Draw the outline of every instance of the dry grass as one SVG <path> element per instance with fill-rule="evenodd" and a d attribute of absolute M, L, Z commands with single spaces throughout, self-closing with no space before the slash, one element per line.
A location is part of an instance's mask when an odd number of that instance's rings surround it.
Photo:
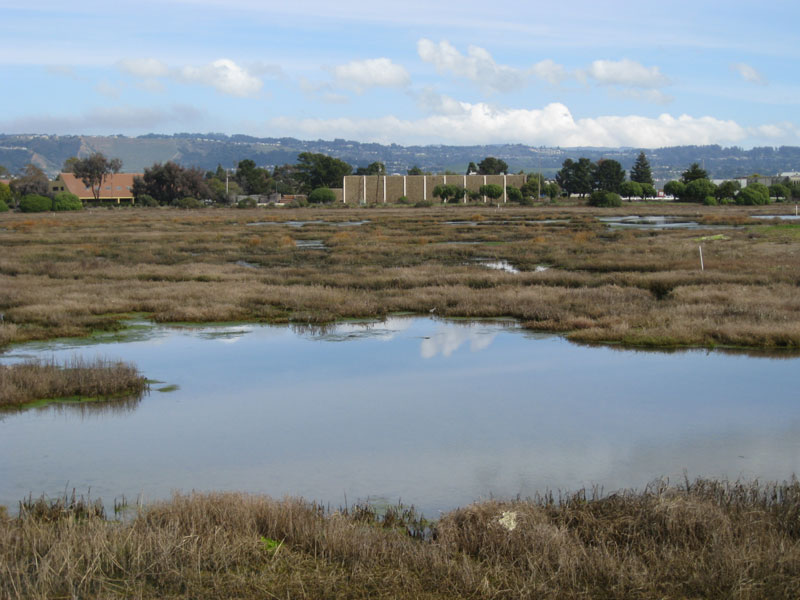
<path fill-rule="evenodd" d="M 140 375 L 136 367 L 122 362 L 99 359 L 89 361 L 76 357 L 61 365 L 53 361 L 31 361 L 7 366 L 0 364 L 0 407 L 18 406 L 41 400 L 74 398 L 93 399 L 105 399 L 141 395 L 148 387 L 146 379 Z"/>
<path fill-rule="evenodd" d="M 382 517 L 366 506 L 336 512 L 296 499 L 273 500 L 266 497 L 230 493 L 179 495 L 120 521 L 107 521 L 96 504 L 66 498 L 53 504 L 30 500 L 21 504 L 19 517 L 0 519 L 0 596 L 7 598 L 435 598 L 517 599 L 526 598 L 713 599 L 798 598 L 800 592 L 800 485 L 796 480 L 782 485 L 743 484 L 701 480 L 678 488 L 656 483 L 642 493 L 627 492 L 604 497 L 588 497 L 586 492 L 555 499 L 550 495 L 530 501 L 483 502 L 445 514 L 436 524 L 425 524 L 412 510 L 399 508 Z"/>
<path fill-rule="evenodd" d="M 147 209 L 93 210 L 59 216 L 0 214 L 0 314 L 0 346 L 18 341 L 80 335 L 119 327 L 119 320 L 129 313 L 145 313 L 157 322 L 198 321 L 326 322 L 347 317 L 379 317 L 398 311 L 466 317 L 515 317 L 531 328 L 562 332 L 575 340 L 643 345 L 726 345 L 765 348 L 800 348 L 797 287 L 800 282 L 800 225 L 751 220 L 753 214 L 780 211 L 782 207 L 716 207 L 636 204 L 617 209 L 595 209 L 582 206 L 382 208 L 340 208 L 176 211 Z M 707 224 L 711 229 L 650 231 L 610 229 L 595 217 L 630 214 L 676 214 Z M 513 274 L 486 269 L 479 260 L 506 260 L 522 272 Z M 322 240 L 326 250 L 298 248 L 297 240 Z M 698 245 L 703 245 L 705 271 L 699 269 Z M 294 228 L 285 221 L 323 221 Z M 360 226 L 336 226 L 344 221 L 370 221 Z"/>

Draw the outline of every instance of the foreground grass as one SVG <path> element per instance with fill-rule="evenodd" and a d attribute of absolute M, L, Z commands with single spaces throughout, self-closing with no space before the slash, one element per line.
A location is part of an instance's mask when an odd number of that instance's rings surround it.
<path fill-rule="evenodd" d="M 800 484 L 796 481 L 777 486 L 700 480 L 679 488 L 656 483 L 642 493 L 622 493 L 603 498 L 587 498 L 585 492 L 557 499 L 550 496 L 530 501 L 480 503 L 445 514 L 436 523 L 425 526 L 411 510 L 393 510 L 381 517 L 364 505 L 336 513 L 298 499 L 279 500 L 233 493 L 178 495 L 122 521 L 105 520 L 99 505 L 70 499 L 52 504 L 41 500 L 22 503 L 19 517 L 0 519 L 0 597 L 7 598 L 445 598 L 519 599 L 524 598 L 707 598 L 796 598 L 800 596 Z"/>
<path fill-rule="evenodd" d="M 43 400 L 78 398 L 82 399 L 105 399 L 126 396 L 141 395 L 147 388 L 147 381 L 138 371 L 135 366 L 121 362 L 102 359 L 88 360 L 74 358 L 61 365 L 51 361 L 32 361 L 11 365 L 0 365 L 0 408 L 21 406 Z"/>
<path fill-rule="evenodd" d="M 91 210 L 62 215 L 0 214 L 0 314 L 0 346 L 26 340 L 88 335 L 95 331 L 116 329 L 127 313 L 143 313 L 158 322 L 211 322 L 234 321 L 321 323 L 346 318 L 379 318 L 397 311 L 469 318 L 514 317 L 533 329 L 559 332 L 576 341 L 652 346 L 731 346 L 767 349 L 800 349 L 800 294 L 800 224 L 751 219 L 752 215 L 788 211 L 789 207 L 717 207 L 636 204 L 617 209 L 596 209 L 583 206 L 382 208 L 334 208 L 255 210 L 210 209 L 193 211 L 166 209 Z M 675 214 L 706 224 L 708 230 L 618 230 L 599 222 L 597 217 L 631 214 Z M 480 261 L 507 261 L 521 272 L 514 274 L 486 268 Z M 700 271 L 699 246 L 703 247 L 705 270 Z M 290 221 L 307 221 L 301 228 Z"/>

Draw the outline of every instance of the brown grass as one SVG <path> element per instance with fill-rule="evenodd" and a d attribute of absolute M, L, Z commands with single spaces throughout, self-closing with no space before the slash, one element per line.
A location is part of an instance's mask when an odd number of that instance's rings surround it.
<path fill-rule="evenodd" d="M 19 341 L 88 334 L 93 331 L 116 328 L 127 313 L 145 313 L 157 322 L 200 321 L 325 322 L 348 317 L 379 317 L 399 311 L 462 317 L 515 317 L 531 328 L 562 332 L 575 340 L 643 345 L 730 346 L 800 349 L 797 287 L 800 282 L 800 225 L 754 221 L 750 215 L 781 211 L 781 207 L 715 207 L 635 204 L 618 209 L 596 209 L 583 206 L 383 208 L 336 208 L 172 211 L 143 209 L 97 210 L 53 216 L 0 214 L 0 314 L 0 346 Z M 595 217 L 633 213 L 679 215 L 706 223 L 712 229 L 648 231 L 610 229 Z M 488 270 L 477 259 L 505 260 L 522 271 L 517 274 Z M 322 240 L 327 250 L 297 248 L 296 240 Z M 336 222 L 369 220 L 362 226 L 338 227 Z M 325 221 L 296 227 L 281 223 L 289 221 Z M 700 271 L 698 245 L 702 245 L 706 270 Z M 450 225 L 445 222 L 463 220 L 475 225 Z"/>
<path fill-rule="evenodd" d="M 40 400 L 51 399 L 81 398 L 86 399 L 107 399 L 116 397 L 141 395 L 147 388 L 146 379 L 140 375 L 136 367 L 125 363 L 98 358 L 92 361 L 88 361 L 81 358 L 74 358 L 61 365 L 53 361 L 32 361 L 11 365 L 0 365 L 0 407 L 18 406 Z"/>
<path fill-rule="evenodd" d="M 230 493 L 175 495 L 172 500 L 148 507 L 121 521 L 106 520 L 98 503 L 66 498 L 52 503 L 42 500 L 21 502 L 19 517 L 0 519 L 0 597 L 10 598 L 432 598 L 520 599 L 524 598 L 713 599 L 798 598 L 800 588 L 800 484 L 762 485 L 701 480 L 678 487 L 657 482 L 643 492 L 624 492 L 601 498 L 585 491 L 555 499 L 551 493 L 535 500 L 480 503 L 445 514 L 437 523 L 426 523 L 411 509 L 400 507 L 380 516 L 367 505 L 334 512 L 298 499 L 273 500 L 266 497 Z"/>

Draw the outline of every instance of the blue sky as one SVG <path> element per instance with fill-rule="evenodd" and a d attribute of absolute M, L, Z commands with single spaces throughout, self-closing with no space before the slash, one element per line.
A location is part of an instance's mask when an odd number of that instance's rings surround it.
<path fill-rule="evenodd" d="M 687 144 L 756 145 L 800 145 L 800 35 L 800 4 L 793 2 L 602 2 L 579 0 L 561 3 L 462 0 L 458 2 L 271 1 L 237 0 L 40 1 L 0 0 L 4 34 L 0 38 L 0 75 L 5 86 L 0 98 L 0 133 L 119 134 L 205 132 L 313 139 L 341 138 L 403 144 L 479 144 L 508 142 L 552 146 L 619 146 L 656 147 Z"/>

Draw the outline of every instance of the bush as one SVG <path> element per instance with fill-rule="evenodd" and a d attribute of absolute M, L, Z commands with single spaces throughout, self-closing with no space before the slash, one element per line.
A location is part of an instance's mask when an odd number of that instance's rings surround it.
<path fill-rule="evenodd" d="M 506 191 L 507 195 L 507 199 L 512 202 L 521 202 L 523 198 L 522 192 L 519 188 L 512 186 L 507 186 Z"/>
<path fill-rule="evenodd" d="M 396 202 L 399 204 L 407 205 L 411 203 L 409 198 L 408 197 L 404 195 L 399 197 Z"/>
<path fill-rule="evenodd" d="M 589 196 L 589 205 L 597 207 L 618 207 L 622 205 L 622 199 L 617 193 L 600 190 L 596 190 Z"/>
<path fill-rule="evenodd" d="M 309 204 L 308 199 L 304 196 L 296 196 L 288 205 L 289 207 L 294 208 L 300 208 L 307 207 Z"/>
<path fill-rule="evenodd" d="M 29 194 L 22 198 L 19 203 L 19 207 L 22 212 L 44 212 L 51 211 L 53 207 L 53 202 L 51 198 L 44 196 L 33 194 Z"/>
<path fill-rule="evenodd" d="M 717 190 L 716 185 L 708 179 L 696 179 L 687 184 L 681 200 L 700 203 L 704 201 L 707 196 L 714 196 Z"/>
<path fill-rule="evenodd" d="M 499 185 L 495 184 L 480 185 L 479 191 L 480 195 L 485 196 L 492 200 L 496 200 L 500 198 L 503 194 L 503 187 Z"/>
<path fill-rule="evenodd" d="M 141 194 L 135 198 L 135 203 L 142 206 L 149 207 L 154 207 L 159 206 L 158 201 L 152 196 L 148 194 Z"/>
<path fill-rule="evenodd" d="M 333 203 L 336 199 L 336 195 L 334 191 L 326 187 L 321 187 L 313 190 L 308 196 L 308 202 L 314 204 L 324 204 Z"/>
<path fill-rule="evenodd" d="M 0 202 L 4 203 L 8 208 L 8 205 L 12 204 L 12 195 L 10 187 L 4 183 L 0 182 Z"/>
<path fill-rule="evenodd" d="M 185 197 L 175 201 L 174 204 L 175 205 L 182 209 L 195 209 L 203 207 L 201 203 L 197 198 L 191 197 Z"/>
<path fill-rule="evenodd" d="M 629 199 L 635 197 L 643 197 L 643 192 L 642 187 L 640 183 L 632 181 L 625 181 L 620 184 L 620 191 L 621 195 Z"/>
<path fill-rule="evenodd" d="M 664 193 L 673 197 L 678 200 L 682 199 L 685 191 L 685 186 L 682 182 L 673 180 L 668 182 L 664 186 Z"/>
<path fill-rule="evenodd" d="M 69 192 L 64 191 L 56 194 L 52 202 L 52 207 L 54 211 L 59 211 L 82 210 L 83 205 L 78 196 Z"/>
<path fill-rule="evenodd" d="M 736 196 L 736 204 L 743 205 L 765 205 L 770 203 L 770 200 L 768 188 L 762 184 L 754 183 L 742 189 Z"/>
<path fill-rule="evenodd" d="M 714 206 L 718 205 L 718 203 L 717 199 L 713 196 L 708 196 L 704 199 L 703 204 L 707 206 Z"/>
<path fill-rule="evenodd" d="M 238 209 L 243 209 L 254 208 L 258 205 L 255 199 L 251 197 L 247 197 L 239 200 L 236 205 Z"/>
<path fill-rule="evenodd" d="M 421 201 L 417 202 L 414 206 L 417 208 L 421 208 L 430 207 L 434 204 L 430 201 L 425 200 L 427 201 Z"/>
<path fill-rule="evenodd" d="M 1 200 L 0 201 L 0 212 L 5 212 L 9 211 L 9 208 L 5 201 Z"/>

